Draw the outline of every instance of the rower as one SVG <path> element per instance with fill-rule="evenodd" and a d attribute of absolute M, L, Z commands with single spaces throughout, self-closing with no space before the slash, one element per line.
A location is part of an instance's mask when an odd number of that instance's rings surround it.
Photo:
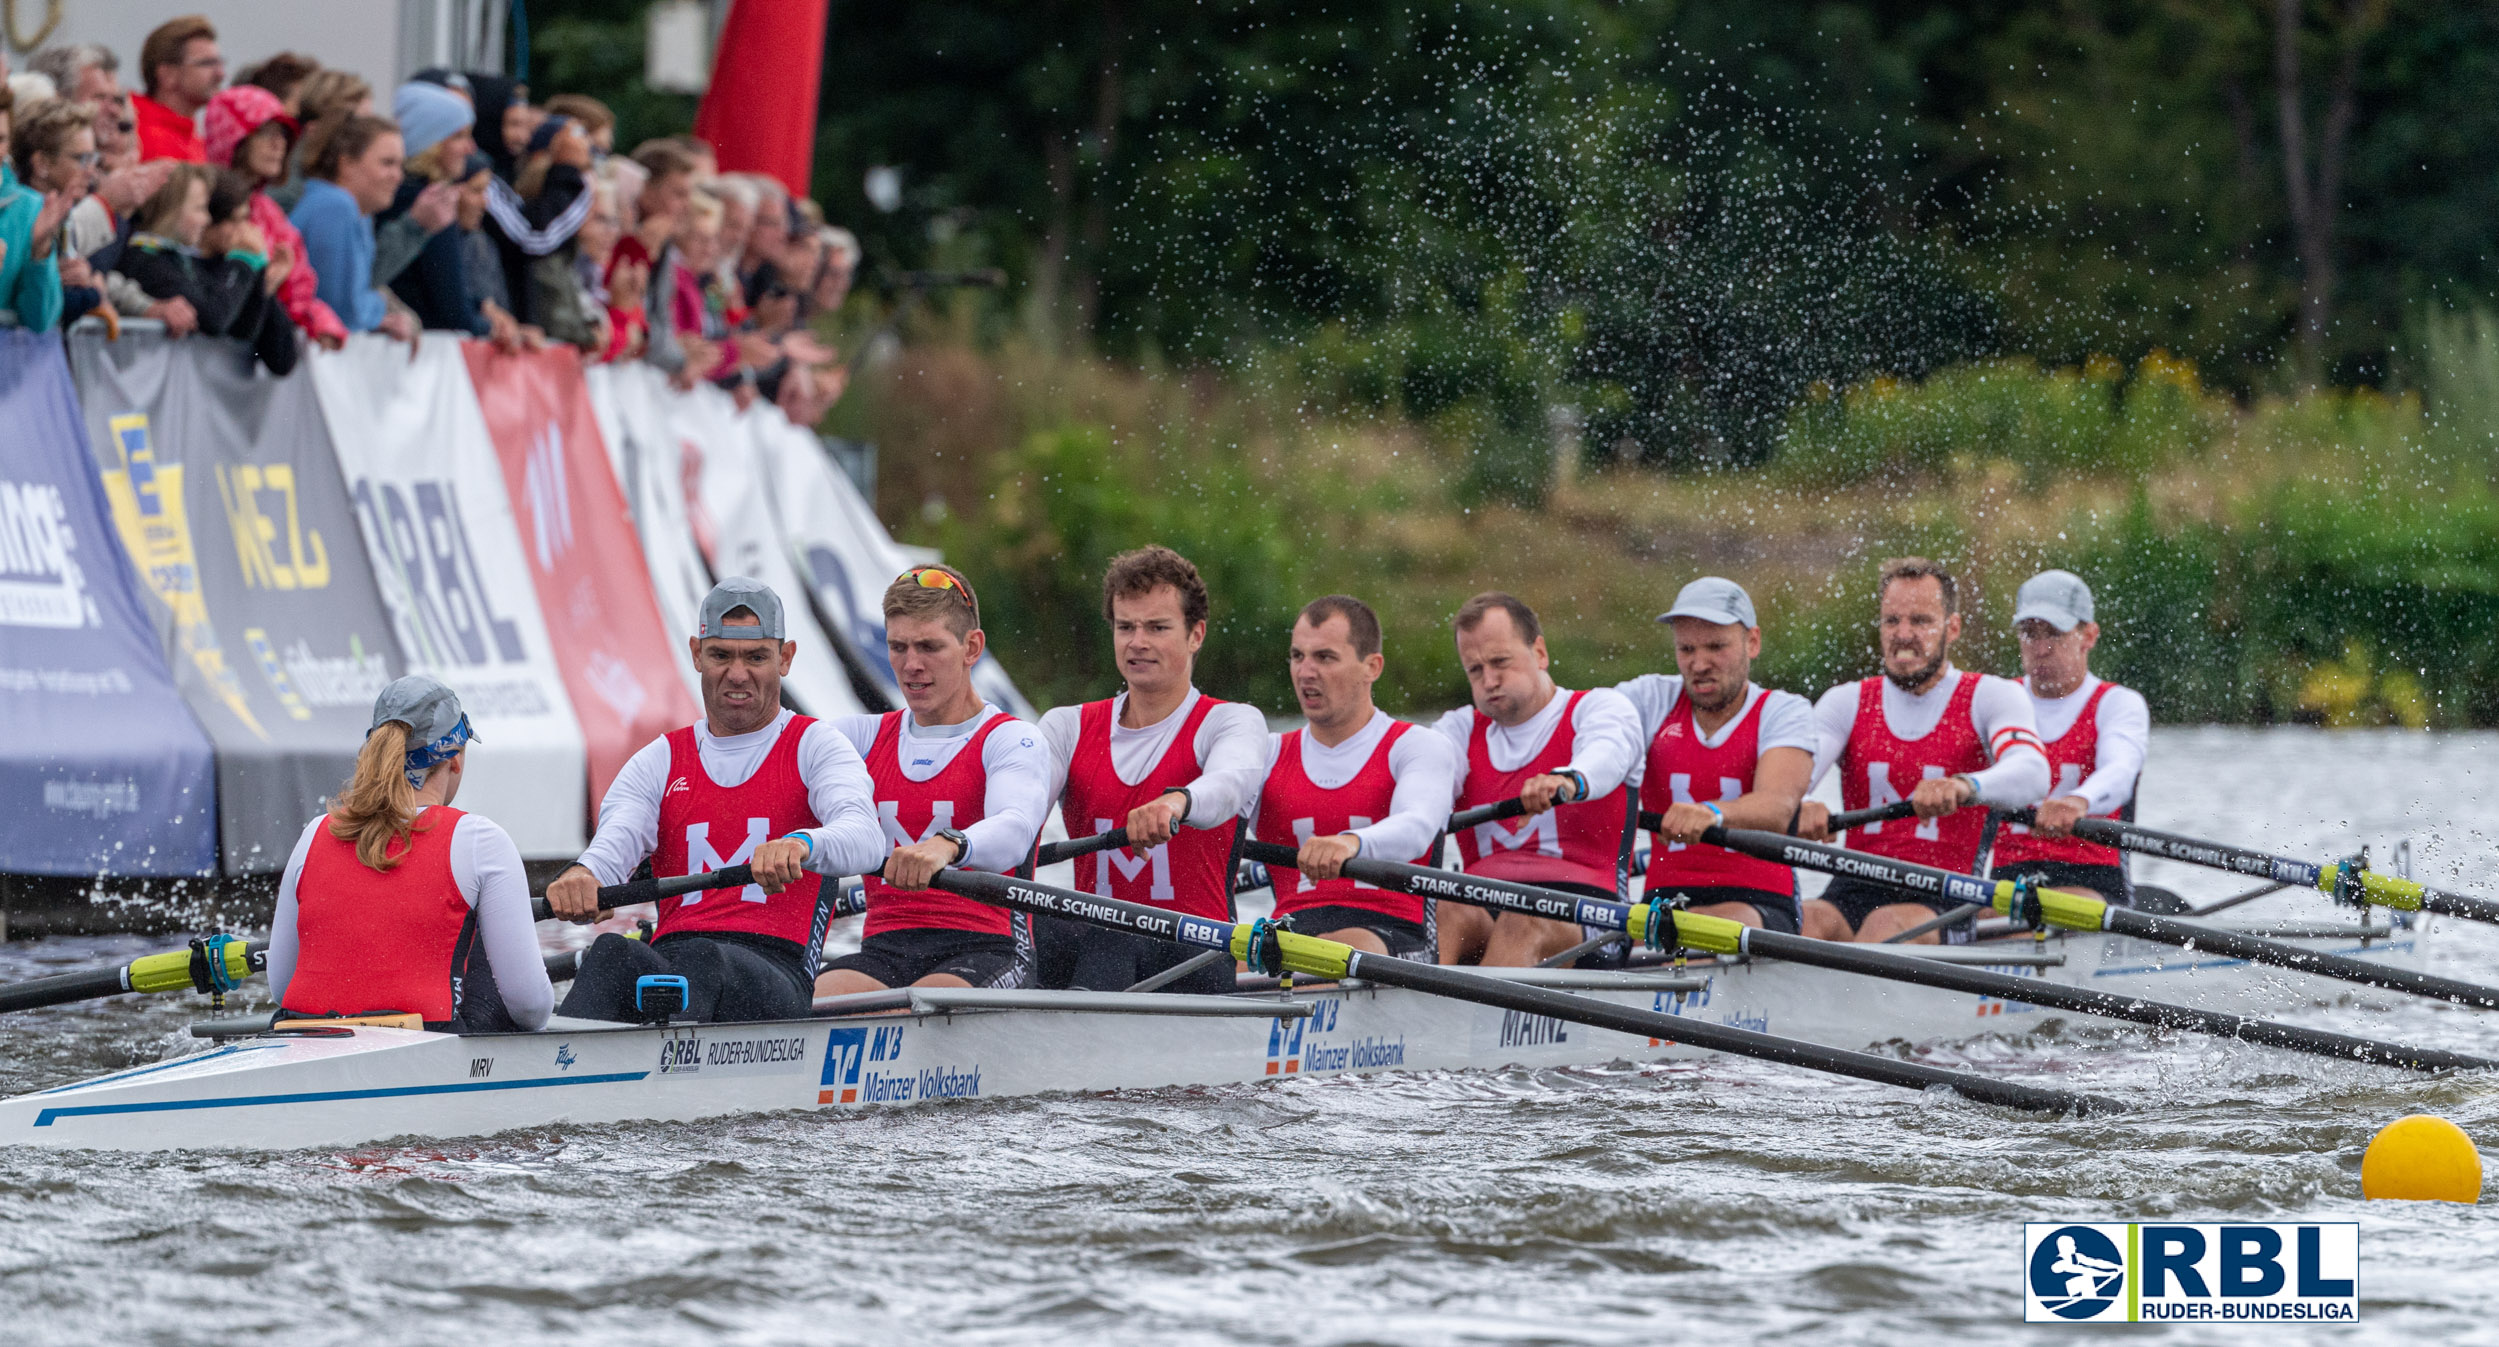
<path fill-rule="evenodd" d="M 1640 760 L 1639 719 L 1630 702 L 1613 689 L 1567 690 L 1555 684 L 1538 616 L 1526 603 L 1506 593 L 1484 592 L 1465 602 L 1453 620 L 1457 657 L 1469 683 L 1472 705 L 1445 713 L 1434 726 L 1456 753 L 1458 810 L 1518 798 L 1527 810 L 1524 822 L 1490 821 L 1459 831 L 1456 840 L 1465 871 L 1618 902 L 1627 898 L 1637 802 L 1626 784 Z M 1529 967 L 1580 944 L 1589 934 L 1573 922 L 1449 903 L 1436 910 L 1439 962 Z"/>
<path fill-rule="evenodd" d="M 648 943 L 606 933 L 584 951 L 563 1015 L 635 1021 L 638 980 L 649 975 L 680 975 L 688 981 L 684 1018 L 716 1022 L 800 1017 L 808 1012 L 833 891 L 825 878 L 872 871 L 889 852 L 875 814 L 870 780 L 856 749 L 837 729 L 783 707 L 780 686 L 796 655 L 778 595 L 759 580 L 732 576 L 708 592 L 688 647 L 701 682 L 706 718 L 645 745 L 625 765 L 605 792 L 597 832 L 578 862 L 547 888 L 554 914 L 578 922 L 596 918 L 599 886 L 627 881 L 646 856 L 661 879 L 749 863 L 755 882 L 739 890 L 694 893 L 662 899 L 655 938 Z"/>
<path fill-rule="evenodd" d="M 2089 671 L 2088 657 L 2099 637 L 2092 592 L 2080 577 L 2062 570 L 2047 570 L 2028 580 L 2018 592 L 2014 625 L 2019 638 L 2025 682 L 2055 782 L 2036 809 L 2036 829 L 2010 824 L 1995 856 L 1994 870 L 2008 876 L 2037 875 L 2055 889 L 2084 892 L 2113 902 L 2131 903 L 2132 893 L 2122 851 L 2073 838 L 2072 826 L 2083 817 L 2130 818 L 2148 749 L 2149 707 L 2140 692 L 2101 680 Z"/>
<path fill-rule="evenodd" d="M 941 869 L 956 867 L 1027 874 L 1046 809 L 1047 759 L 1033 726 L 984 701 L 971 675 L 987 646 L 974 589 L 953 567 L 933 565 L 909 570 L 890 584 L 882 600 L 889 662 L 908 709 L 833 718 L 829 723 L 861 754 L 875 789 L 875 812 L 893 849 L 884 859 L 882 876 L 867 877 L 864 933 L 859 951 L 832 960 L 815 982 L 816 995 L 833 995 L 908 986 L 1026 986 L 1034 963 L 1029 917 L 926 886 Z"/>
<path fill-rule="evenodd" d="M 1707 576 L 1685 585 L 1658 622 L 1671 624 L 1677 675 L 1648 674 L 1618 685 L 1640 714 L 1646 748 L 1638 779 L 1640 809 L 1662 816 L 1645 879 L 1646 896 L 1696 913 L 1790 934 L 1800 931 L 1801 910 L 1792 869 L 1700 841 L 1713 825 L 1784 833 L 1795 820 L 1812 777 L 1817 735 L 1811 704 L 1797 694 L 1762 688 L 1749 680 L 1763 643 L 1755 609 L 1745 589 L 1731 580 Z"/>
<path fill-rule="evenodd" d="M 400 678 L 383 688 L 351 778 L 324 814 L 307 823 L 283 871 L 267 953 L 267 972 L 279 1019 L 408 1016 L 428 1029 L 455 1032 L 508 1032 L 542 1027 L 555 1002 L 537 942 L 522 857 L 506 832 L 486 817 L 450 807 L 464 779 L 466 744 L 477 738 L 452 689 L 421 673 Z"/>
<path fill-rule="evenodd" d="M 1297 930 L 1375 953 L 1428 962 L 1436 952 L 1424 900 L 1342 877 L 1342 864 L 1359 856 L 1432 865 L 1454 790 L 1457 757 L 1448 740 L 1377 710 L 1371 692 L 1384 667 L 1379 621 L 1371 607 L 1350 596 L 1332 595 L 1314 600 L 1299 613 L 1290 636 L 1289 668 L 1306 727 L 1270 737 L 1270 765 L 1257 802 L 1253 834 L 1260 842 L 1297 847 L 1296 866 L 1270 866 L 1278 918 L 1291 917 Z"/>
<path fill-rule="evenodd" d="M 1886 562 L 1877 584 L 1882 675 L 1832 688 L 1815 703 L 1818 737 L 1815 778 L 1839 767 L 1844 808 L 1857 810 L 1899 802 L 1903 782 L 1917 821 L 1872 822 L 1854 831 L 1850 844 L 1870 854 L 1967 873 L 1977 865 L 1985 831 L 1983 811 L 1955 812 L 1977 803 L 2008 809 L 2032 806 L 2045 794 L 2049 777 L 2027 694 L 2013 681 L 1954 668 L 1949 653 L 1962 627 L 1955 578 L 1934 561 L 1913 557 Z M 1879 943 L 1959 904 L 1918 896 L 1842 876 L 1804 906 L 1804 935 Z M 1798 834 L 1810 839 L 1828 840 L 1828 809 L 1808 801 L 1800 812 Z M 1917 942 L 1935 943 L 1935 933 L 1927 932 Z"/>
<path fill-rule="evenodd" d="M 1097 895 L 1230 922 L 1238 829 L 1265 776 L 1269 732 L 1257 708 L 1210 698 L 1193 685 L 1193 665 L 1207 635 L 1210 601 L 1204 581 L 1191 561 L 1165 546 L 1148 546 L 1114 556 L 1103 577 L 1103 610 L 1125 691 L 1110 699 L 1047 711 L 1040 724 L 1049 749 L 1052 790 L 1071 838 L 1124 828 L 1130 845 L 1076 858 L 1076 887 Z M 1043 919 L 1044 986 L 1120 991 L 1192 959 L 1195 953 L 1172 943 L 1099 927 Z M 1162 987 L 1171 992 L 1224 993 L 1234 990 L 1235 964 L 1212 960 Z"/>

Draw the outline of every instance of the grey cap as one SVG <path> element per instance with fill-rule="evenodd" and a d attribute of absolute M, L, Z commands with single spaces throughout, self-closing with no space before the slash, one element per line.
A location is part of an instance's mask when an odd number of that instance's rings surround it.
<path fill-rule="evenodd" d="M 720 581 L 707 595 L 701 608 L 697 638 L 759 639 L 786 640 L 786 629 L 781 601 L 770 587 L 750 577 L 734 576 Z M 742 623 L 734 634 L 724 626 L 724 617 L 737 608 L 749 609 L 761 622 L 761 632 L 750 634 Z"/>
<path fill-rule="evenodd" d="M 2039 573 L 2024 583 L 2017 592 L 2017 605 L 2013 620 L 2016 627 L 2023 621 L 2036 619 L 2047 622 L 2059 632 L 2070 632 L 2080 623 L 2095 622 L 2093 597 L 2089 587 L 2081 578 L 2067 571 L 2052 569 Z"/>
<path fill-rule="evenodd" d="M 1662 623 L 1677 618 L 1691 618 L 1721 625 L 1739 625 L 1750 628 L 1759 626 L 1753 604 L 1745 590 L 1732 580 L 1716 577 L 1705 577 L 1689 583 L 1680 590 L 1671 609 L 1655 619 Z"/>
<path fill-rule="evenodd" d="M 436 743 L 461 728 L 467 718 L 454 690 L 428 674 L 409 674 L 389 683 L 378 696 L 368 734 L 390 721 L 399 721 L 411 727 L 411 740 L 420 745 Z M 468 739 L 479 739 L 472 726 L 467 732 Z"/>

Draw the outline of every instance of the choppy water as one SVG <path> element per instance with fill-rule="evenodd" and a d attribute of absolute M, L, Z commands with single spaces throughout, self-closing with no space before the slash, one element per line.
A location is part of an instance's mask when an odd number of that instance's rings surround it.
<path fill-rule="evenodd" d="M 2499 1088 L 2472 1078 L 2438 1080 L 2231 1045 L 2070 1024 L 2025 1037 L 1920 1047 L 1927 1060 L 2119 1096 L 2151 1107 L 2116 1119 L 2051 1122 L 1753 1063 L 1353 1079 L 659 1125 L 544 1129 L 467 1143 L 318 1152 L 117 1156 L 0 1151 L 0 1342 L 582 1342 L 1643 1343 L 1723 1338 L 1896 1343 L 2024 1339 L 2018 1287 L 2020 1224 L 2041 1219 L 2356 1219 L 2362 1223 L 2361 1324 L 2314 1336 L 2403 1343 L 2499 1341 L 2499 1209 L 2360 1201 L 2358 1158 L 2378 1125 L 2415 1110 L 2450 1116 L 2486 1145 L 2499 1138 Z M 2156 733 L 2145 821 L 2309 856 L 2414 838 L 2420 877 L 2499 893 L 2497 737 L 2187 730 Z M 0 1093 L 47 1085 L 163 1055 L 197 1004 L 124 1001 L 10 1017 Z M 2308 1011 L 2309 1021 L 2499 1055 L 2499 1016 L 2416 1005 Z M 61 939 L 0 949 L 0 981 L 128 956 L 147 942 Z M 2438 968 L 2499 979 L 2499 932 L 2445 929 Z M 2144 876 L 2204 899 L 2236 891 L 2232 877 L 2158 866 Z M 2172 1341 L 2246 1341 L 2247 1329 L 2143 1329 Z"/>

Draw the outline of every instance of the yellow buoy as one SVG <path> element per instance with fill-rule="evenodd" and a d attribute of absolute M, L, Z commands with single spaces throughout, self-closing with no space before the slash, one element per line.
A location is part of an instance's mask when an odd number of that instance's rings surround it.
<path fill-rule="evenodd" d="M 2361 1179 L 2364 1198 L 2375 1199 L 2448 1201 L 2469 1204 L 2477 1203 L 2482 1188 L 2482 1168 L 2477 1149 L 2463 1130 L 2442 1117 L 2417 1114 L 2398 1119 L 2377 1132 L 2363 1155 Z"/>

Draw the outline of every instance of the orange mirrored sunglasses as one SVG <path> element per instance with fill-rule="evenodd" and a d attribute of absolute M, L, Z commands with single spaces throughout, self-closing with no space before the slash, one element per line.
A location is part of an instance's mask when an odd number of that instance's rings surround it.
<path fill-rule="evenodd" d="M 949 572 L 932 567 L 928 568 L 916 568 L 905 572 L 897 579 L 910 581 L 923 588 L 952 591 L 966 603 L 967 607 L 977 609 L 976 601 L 965 583 Z"/>

